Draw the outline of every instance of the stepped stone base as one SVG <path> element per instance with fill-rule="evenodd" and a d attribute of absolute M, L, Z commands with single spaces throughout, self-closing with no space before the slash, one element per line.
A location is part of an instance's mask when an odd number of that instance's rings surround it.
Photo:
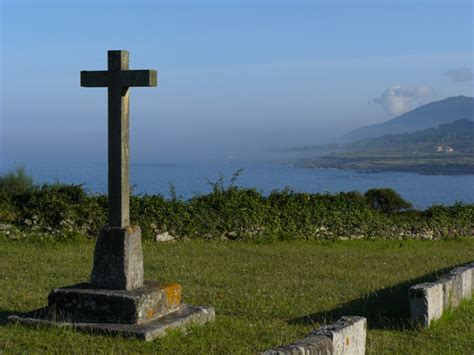
<path fill-rule="evenodd" d="M 149 341 L 166 334 L 168 329 L 185 328 L 189 323 L 204 324 L 214 319 L 215 315 L 214 307 L 208 306 L 194 306 L 181 304 L 181 285 L 177 284 L 162 285 L 155 281 L 146 281 L 142 287 L 131 290 L 121 290 L 99 289 L 89 283 L 83 283 L 53 290 L 48 297 L 48 306 L 28 313 L 8 317 L 9 321 L 26 325 L 38 325 L 64 327 L 70 327 L 80 331 L 137 338 L 142 340 Z"/>
<path fill-rule="evenodd" d="M 215 313 L 213 306 L 196 306 L 181 304 L 178 310 L 162 317 L 140 324 L 106 323 L 82 322 L 76 322 L 64 320 L 56 320 L 51 317 L 49 308 L 45 308 L 21 315 L 17 315 L 8 317 L 10 322 L 33 326 L 69 327 L 79 331 L 97 334 L 112 335 L 118 335 L 131 338 L 135 338 L 147 341 L 151 341 L 166 334 L 170 329 L 184 329 L 190 324 L 198 324 L 202 325 L 214 319 Z"/>
<path fill-rule="evenodd" d="M 58 317 L 78 321 L 117 323 L 140 324 L 160 317 L 178 310 L 180 305 L 182 288 L 180 284 L 172 284 L 162 285 L 155 281 L 145 281 L 144 286 L 133 290 L 119 290 L 99 289 L 88 283 L 83 283 L 53 290 L 48 297 L 48 308 Z"/>

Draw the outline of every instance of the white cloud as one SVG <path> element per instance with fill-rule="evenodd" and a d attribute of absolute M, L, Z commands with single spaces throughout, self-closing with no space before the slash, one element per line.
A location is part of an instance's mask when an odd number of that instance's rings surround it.
<path fill-rule="evenodd" d="M 373 102 L 382 105 L 386 112 L 392 115 L 399 115 L 412 109 L 430 99 L 433 95 L 433 91 L 429 86 L 407 87 L 397 85 L 391 87 L 383 92 L 382 92 L 380 96 L 374 99 Z"/>
<path fill-rule="evenodd" d="M 464 82 L 473 81 L 474 79 L 474 74 L 472 70 L 473 69 L 465 68 L 459 68 L 457 69 L 453 69 L 446 72 L 446 76 L 447 75 L 455 82 Z"/>

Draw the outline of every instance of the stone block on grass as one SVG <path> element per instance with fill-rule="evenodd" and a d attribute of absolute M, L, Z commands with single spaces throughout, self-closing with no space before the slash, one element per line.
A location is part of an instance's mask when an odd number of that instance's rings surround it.
<path fill-rule="evenodd" d="M 261 354 L 265 355 L 326 355 L 330 354 L 345 355 L 365 355 L 367 324 L 366 318 L 355 316 L 341 317 L 337 322 L 317 329 L 310 333 L 304 338 L 296 341 L 291 344 L 274 348 L 266 351 Z"/>
<path fill-rule="evenodd" d="M 452 278 L 445 276 L 436 281 L 442 286 L 443 294 L 443 310 L 446 310 L 457 307 L 459 305 L 461 298 L 461 289 L 455 286 L 457 286 Z"/>
<path fill-rule="evenodd" d="M 268 350 L 262 353 L 262 355 L 323 355 L 332 354 L 332 340 L 325 336 L 307 336 L 306 338 L 300 339 L 289 345 L 283 346 Z"/>
<path fill-rule="evenodd" d="M 357 316 L 346 316 L 340 318 L 336 323 L 325 326 L 310 333 L 313 336 L 322 335 L 326 336 L 332 340 L 333 350 L 332 354 L 349 355 L 354 355 L 365 354 L 366 341 L 367 323 L 366 318 Z"/>
<path fill-rule="evenodd" d="M 444 306 L 444 301 L 443 284 L 439 283 L 422 283 L 410 287 L 409 292 L 409 298 L 411 319 L 416 322 L 424 326 L 429 326 L 432 321 L 440 318 L 443 312 Z"/>
<path fill-rule="evenodd" d="M 464 266 L 458 267 L 454 269 L 447 275 L 458 280 L 461 295 L 461 299 L 469 299 L 472 294 L 472 284 L 473 272 L 474 268 L 469 266 Z"/>

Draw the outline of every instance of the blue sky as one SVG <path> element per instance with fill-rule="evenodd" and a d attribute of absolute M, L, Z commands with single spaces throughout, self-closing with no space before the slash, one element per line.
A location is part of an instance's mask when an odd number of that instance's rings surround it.
<path fill-rule="evenodd" d="M 450 96 L 463 95 L 473 96 L 473 2 L 452 0 L 372 1 L 181 1 L 42 1 L 2 0 L 0 155 L 9 159 L 39 158 L 106 159 L 106 89 L 80 88 L 79 71 L 106 69 L 106 50 L 111 49 L 129 49 L 131 69 L 158 69 L 159 81 L 158 88 L 133 88 L 131 94 L 132 158 L 140 160 L 209 159 L 261 155 L 270 148 L 300 144 L 326 143 L 359 126 L 383 121 L 423 103 Z"/>

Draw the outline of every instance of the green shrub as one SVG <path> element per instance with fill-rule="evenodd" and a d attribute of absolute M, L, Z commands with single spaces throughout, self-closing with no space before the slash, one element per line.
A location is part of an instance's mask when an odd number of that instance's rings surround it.
<path fill-rule="evenodd" d="M 32 177 L 26 172 L 25 168 L 21 166 L 17 166 L 13 171 L 0 175 L 0 194 L 4 195 L 7 194 L 19 193 L 32 190 L 35 188 Z"/>
<path fill-rule="evenodd" d="M 17 212 L 17 224 L 41 229 L 64 230 L 78 230 L 91 235 L 97 235 L 106 222 L 106 211 L 103 205 L 101 206 L 96 199 L 87 195 L 80 185 L 74 185 L 54 184 L 52 185 L 44 185 L 34 190 L 13 194 L 10 198 L 10 202 Z"/>
<path fill-rule="evenodd" d="M 433 206 L 425 211 L 405 210 L 411 206 L 391 189 L 371 189 L 364 195 L 358 192 L 350 192 L 335 194 L 313 194 L 297 192 L 287 189 L 273 192 L 267 197 L 255 189 L 239 188 L 231 182 L 227 187 L 221 177 L 216 183 L 212 183 L 213 190 L 210 194 L 196 196 L 186 201 L 176 196 L 168 200 L 159 195 L 131 196 L 130 205 L 131 223 L 141 227 L 143 239 L 152 239 L 159 233 L 169 233 L 178 238 L 194 238 L 266 241 L 295 239 L 378 238 L 424 238 L 428 239 L 474 235 L 474 205 Z M 75 233 L 96 238 L 107 222 L 107 197 L 103 195 L 88 195 L 80 185 L 53 184 L 21 189 L 5 190 L 0 197 L 0 223 L 9 223 L 22 230 L 32 231 L 37 236 L 51 235 L 61 240 L 70 240 Z"/>
<path fill-rule="evenodd" d="M 392 189 L 388 188 L 379 188 L 377 189 L 371 189 L 367 191 L 364 195 L 373 209 L 379 210 L 383 212 L 388 213 L 404 210 L 412 207 L 411 203 L 404 200 L 397 192 Z"/>

